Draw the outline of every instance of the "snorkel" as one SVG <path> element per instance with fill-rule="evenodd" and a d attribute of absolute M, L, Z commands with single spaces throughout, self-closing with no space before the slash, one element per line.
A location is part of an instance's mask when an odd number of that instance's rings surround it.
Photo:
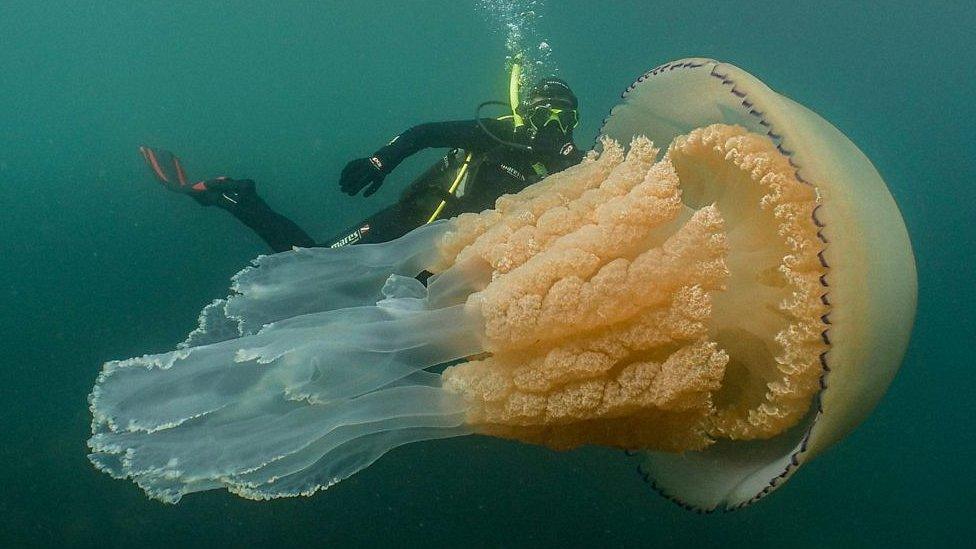
<path fill-rule="evenodd" d="M 483 124 L 481 113 L 484 107 L 491 105 L 503 106 L 511 108 L 513 124 L 516 131 L 525 124 L 523 118 L 519 112 L 521 102 L 520 93 L 522 74 L 522 57 L 520 53 L 513 58 L 510 72 L 509 89 L 509 104 L 499 101 L 486 101 L 478 105 L 475 117 L 481 130 L 493 140 L 502 145 L 531 152 L 533 148 L 527 145 L 506 140 L 497 136 Z"/>
<path fill-rule="evenodd" d="M 509 100 L 515 128 L 517 128 L 524 125 L 524 120 L 518 111 L 521 103 L 520 94 L 521 78 L 522 74 L 521 69 L 521 54 L 513 60 L 510 74 L 509 89 Z"/>

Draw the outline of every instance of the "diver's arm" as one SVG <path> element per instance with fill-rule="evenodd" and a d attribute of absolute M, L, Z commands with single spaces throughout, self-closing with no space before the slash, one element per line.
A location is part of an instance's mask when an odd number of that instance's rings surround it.
<path fill-rule="evenodd" d="M 387 174 L 393 171 L 403 160 L 422 149 L 431 148 L 458 148 L 470 151 L 477 150 L 485 150 L 494 146 L 494 140 L 480 127 L 478 119 L 444 122 L 422 124 L 411 128 L 396 137 L 389 143 L 375 152 L 371 157 L 355 159 L 349 162 L 343 170 L 340 177 L 340 187 L 344 193 L 354 196 L 364 189 L 363 196 L 368 197 L 375 193 L 381 186 Z M 512 132 L 512 122 L 493 119 L 482 119 L 481 122 L 494 134 L 503 136 Z"/>
<path fill-rule="evenodd" d="M 483 150 L 494 146 L 494 142 L 479 125 L 478 120 L 470 120 L 441 122 L 420 124 L 411 128 L 394 138 L 391 142 L 374 153 L 373 157 L 378 159 L 384 173 L 389 173 L 404 160 L 411 155 L 426 148 L 458 148 L 468 150 Z M 512 132 L 512 124 L 508 121 L 492 119 L 482 119 L 482 123 L 490 130 L 501 136 L 506 136 Z"/>

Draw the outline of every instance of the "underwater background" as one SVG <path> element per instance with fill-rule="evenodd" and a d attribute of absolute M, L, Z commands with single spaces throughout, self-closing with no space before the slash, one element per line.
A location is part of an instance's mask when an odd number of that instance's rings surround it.
<path fill-rule="evenodd" d="M 360 0 L 353 2 L 221 2 L 217 1 L 49 2 L 4 0 L 0 5 L 0 527 L 0 546 L 377 545 L 413 546 L 636 545 L 671 547 L 797 546 L 802 547 L 972 546 L 976 537 L 973 343 L 976 333 L 973 256 L 976 251 L 976 73 L 976 5 L 972 2 L 747 2 Z M 507 97 L 506 55 L 518 48 L 572 84 L 582 103 L 577 143 L 587 147 L 621 91 L 646 70 L 673 59 L 698 55 L 731 62 L 826 118 L 854 141 L 876 165 L 899 204 L 912 237 L 919 270 L 919 306 L 915 332 L 901 371 L 874 414 L 846 440 L 802 469 L 785 487 L 755 505 L 733 513 L 693 514 L 657 495 L 637 476 L 635 458 L 597 447 L 568 453 L 483 437 L 468 437 L 409 445 L 390 452 L 368 469 L 313 497 L 254 503 L 217 490 L 188 496 L 175 507 L 151 501 L 134 485 L 97 472 L 85 458 L 90 419 L 86 398 L 103 361 L 168 350 L 195 326 L 200 307 L 226 292 L 228 280 L 265 246 L 226 213 L 200 206 L 155 184 L 136 149 L 141 143 L 178 151 L 192 178 L 224 174 L 255 179 L 263 198 L 321 240 L 394 200 L 401 188 L 438 155 L 436 151 L 410 158 L 371 199 L 346 197 L 337 188 L 338 173 L 348 160 L 366 155 L 409 126 L 426 121 L 471 118 L 478 102 Z"/>

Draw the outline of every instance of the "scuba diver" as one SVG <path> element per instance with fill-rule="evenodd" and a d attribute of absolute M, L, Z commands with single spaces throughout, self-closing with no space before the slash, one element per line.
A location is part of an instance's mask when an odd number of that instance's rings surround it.
<path fill-rule="evenodd" d="M 481 104 L 474 120 L 427 123 L 410 128 L 368 157 L 354 160 L 345 165 L 340 177 L 341 190 L 352 197 L 363 191 L 363 197 L 369 197 L 379 189 L 387 175 L 409 156 L 425 148 L 451 148 L 449 153 L 410 184 L 395 203 L 323 243 L 317 243 L 294 222 L 271 209 L 258 195 L 253 181 L 223 177 L 191 183 L 177 157 L 166 151 L 140 147 L 140 151 L 156 177 L 167 189 L 189 195 L 202 205 L 219 207 L 229 212 L 263 239 L 274 252 L 313 246 L 335 247 L 393 240 L 426 223 L 468 212 L 477 212 L 493 207 L 498 196 L 517 192 L 549 175 L 581 162 L 583 155 L 573 141 L 573 130 L 578 124 L 578 100 L 566 82 L 557 78 L 544 78 L 533 87 L 524 102 L 519 101 L 520 66 L 516 63 L 512 72 L 509 104 L 489 101 Z M 491 104 L 511 105 L 513 114 L 496 119 L 479 117 L 482 108 Z"/>

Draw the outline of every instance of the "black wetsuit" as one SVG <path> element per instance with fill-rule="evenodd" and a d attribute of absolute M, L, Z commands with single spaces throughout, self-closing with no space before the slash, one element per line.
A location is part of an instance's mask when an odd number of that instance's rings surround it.
<path fill-rule="evenodd" d="M 493 139 L 473 120 L 422 124 L 411 128 L 374 153 L 382 162 L 384 172 L 388 173 L 410 155 L 427 148 L 451 148 L 451 153 L 408 186 L 397 202 L 329 240 L 317 244 L 297 224 L 272 210 L 255 192 L 253 182 L 247 181 L 221 191 L 208 201 L 228 211 L 253 230 L 277 253 L 294 247 L 329 246 L 380 242 L 396 239 L 433 218 L 447 218 L 466 212 L 478 212 L 492 207 L 500 195 L 517 192 L 544 177 L 578 163 L 583 156 L 573 142 L 571 133 L 544 145 L 530 142 L 527 132 L 515 129 L 510 119 L 483 119 L 482 123 L 495 135 L 507 141 L 534 146 L 532 151 L 504 145 Z M 462 163 L 467 164 L 463 178 L 454 176 Z M 451 182 L 458 188 L 451 192 Z"/>

